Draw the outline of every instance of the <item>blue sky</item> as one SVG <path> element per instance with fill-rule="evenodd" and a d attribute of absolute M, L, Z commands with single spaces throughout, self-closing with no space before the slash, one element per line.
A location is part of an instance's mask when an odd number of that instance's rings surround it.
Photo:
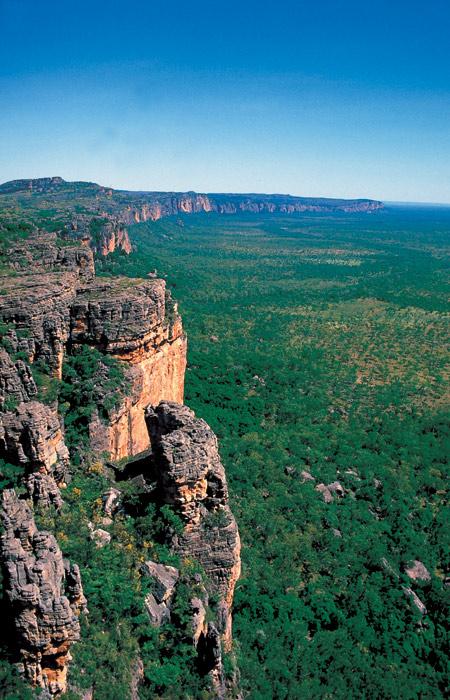
<path fill-rule="evenodd" d="M 87 0 L 0 0 L 0 180 L 54 175 L 131 189 L 280 192 L 293 194 L 377 198 L 402 201 L 450 202 L 450 1 L 354 0 L 204 2 Z"/>

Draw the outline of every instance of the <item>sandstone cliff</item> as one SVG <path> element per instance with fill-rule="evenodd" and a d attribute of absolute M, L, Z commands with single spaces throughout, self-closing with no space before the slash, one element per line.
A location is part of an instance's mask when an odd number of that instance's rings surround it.
<path fill-rule="evenodd" d="M 129 388 L 118 404 L 108 409 L 101 405 L 92 413 L 89 428 L 90 454 L 103 454 L 114 459 L 133 456 L 151 448 L 144 460 L 149 470 L 142 477 L 157 480 L 156 491 L 149 482 L 147 492 L 161 504 L 169 504 L 182 519 L 184 531 L 171 535 L 170 545 L 181 561 L 195 561 L 204 573 L 194 586 L 190 604 L 192 623 L 188 635 L 196 650 L 199 673 L 210 677 L 216 697 L 231 697 L 222 665 L 222 649 L 229 652 L 232 642 L 232 605 L 234 589 L 240 570 L 240 544 L 237 526 L 229 506 L 226 479 L 215 436 L 207 424 L 182 405 L 186 359 L 186 340 L 178 311 L 162 279 L 96 278 L 94 255 L 112 251 L 109 235 L 117 241 L 125 230 L 111 219 L 101 224 L 101 236 L 95 239 L 100 247 L 93 246 L 92 227 L 85 237 L 83 226 L 75 229 L 77 242 L 35 228 L 26 241 L 13 240 L 4 257 L 1 276 L 0 315 L 0 459 L 23 468 L 19 493 L 12 489 L 3 491 L 1 517 L 4 529 L 0 553 L 9 620 L 15 630 L 11 646 L 22 673 L 31 684 L 45 689 L 49 695 L 58 695 L 66 689 L 71 645 L 80 638 L 78 615 L 86 606 L 78 567 L 65 561 L 53 534 L 37 530 L 32 507 L 55 508 L 56 517 L 64 517 L 63 490 L 71 476 L 70 456 L 66 444 L 67 436 L 55 386 L 62 386 L 64 361 L 88 346 L 102 358 L 113 357 L 124 368 Z M 171 599 L 177 596 L 179 573 L 175 568 L 147 560 L 144 572 L 158 583 L 144 601 L 152 625 L 164 624 L 170 617 Z M 109 545 L 112 535 L 87 523 L 91 536 L 100 548 Z M 201 197 L 193 205 L 188 198 L 177 204 L 184 211 L 206 206 Z M 59 190 L 58 178 L 42 184 L 45 191 Z M 111 525 L 116 509 L 111 506 L 104 520 Z M 101 386 L 104 377 L 100 374 L 92 380 Z M 109 493 L 120 494 L 112 481 Z"/>
<path fill-rule="evenodd" d="M 89 246 L 97 256 L 104 257 L 116 251 L 121 251 L 128 254 L 132 251 L 132 247 L 127 230 L 124 226 L 123 219 L 105 212 L 100 215 L 85 215 L 75 214 L 70 216 L 69 221 L 60 232 L 60 235 L 67 240 L 74 240 L 79 242 L 85 246 Z"/>
<path fill-rule="evenodd" d="M 70 337 L 72 345 L 87 343 L 100 349 L 127 364 L 131 388 L 120 408 L 110 416 L 109 426 L 105 429 L 96 417 L 92 422 L 91 429 L 92 444 L 97 451 L 108 451 L 113 458 L 117 459 L 142 452 L 150 445 L 144 418 L 144 410 L 148 404 L 156 404 L 165 399 L 182 402 L 184 390 L 184 377 L 186 362 L 186 340 L 176 305 L 172 300 L 163 280 L 128 280 L 114 278 L 110 280 L 98 280 L 93 284 L 80 289 L 71 310 Z"/>
<path fill-rule="evenodd" d="M 173 546 L 184 557 L 191 557 L 200 563 L 206 573 L 210 592 L 219 598 L 216 623 L 227 650 L 231 645 L 231 610 L 235 584 L 240 574 L 240 543 L 238 530 L 228 502 L 228 492 L 225 472 L 219 456 L 217 438 L 205 421 L 198 419 L 188 407 L 171 402 L 162 402 L 155 408 L 149 407 L 146 412 L 146 419 L 151 439 L 153 468 L 158 480 L 160 500 L 173 506 L 183 519 L 185 525 L 183 533 L 174 539 Z"/>
<path fill-rule="evenodd" d="M 55 378 L 61 379 L 63 361 L 66 353 L 85 343 L 125 362 L 132 389 L 117 411 L 112 412 L 107 427 L 93 415 L 91 434 L 93 448 L 106 452 L 116 459 L 141 452 L 150 445 L 144 419 L 144 408 L 150 403 L 157 403 L 164 399 L 183 401 L 186 340 L 178 313 L 163 280 L 132 280 L 125 278 L 95 279 L 93 253 L 87 248 L 69 246 L 57 249 L 54 236 L 40 235 L 28 241 L 26 258 L 18 254 L 26 245 L 15 246 L 10 260 L 17 276 L 2 278 L 3 294 L 0 298 L 0 320 L 9 327 L 5 333 L 5 341 L 10 353 L 4 349 L 0 355 L 2 374 L 0 381 L 0 401 L 7 405 L 14 398 L 17 406 L 0 417 L 0 452 L 13 461 L 48 469 L 65 458 L 61 429 L 56 408 L 28 403 L 36 398 L 36 387 L 28 365 L 22 360 L 12 361 L 10 354 L 24 356 L 31 367 L 42 366 Z"/>
<path fill-rule="evenodd" d="M 382 208 L 382 203 L 371 200 L 334 200 L 328 199 L 295 197 L 287 195 L 208 194 L 199 194 L 193 193 L 147 193 L 146 202 L 144 197 L 139 201 L 127 205 L 121 216 L 127 224 L 144 222 L 148 220 L 155 221 L 167 216 L 204 212 L 215 212 L 221 214 L 235 214 L 241 212 L 258 213 L 276 213 L 287 214 L 311 212 L 341 212 L 345 213 L 362 212 L 370 212 Z"/>
<path fill-rule="evenodd" d="M 51 533 L 37 531 L 31 509 L 24 500 L 18 498 L 13 490 L 5 490 L 2 495 L 1 519 L 4 530 L 1 540 L 1 554 L 4 573 L 4 589 L 11 608 L 16 639 L 11 640 L 18 662 L 22 665 L 24 674 L 31 684 L 44 688 L 54 696 L 66 690 L 68 665 L 71 645 L 80 638 L 79 614 L 86 606 L 78 567 L 64 560 L 54 537 Z"/>
<path fill-rule="evenodd" d="M 181 518 L 184 526 L 182 532 L 172 535 L 172 547 L 182 560 L 192 560 L 199 563 L 205 575 L 203 585 L 198 587 L 192 601 L 192 637 L 197 651 L 200 669 L 210 674 L 217 697 L 226 697 L 227 691 L 222 663 L 222 650 L 230 652 L 232 644 L 232 606 L 235 586 L 240 574 L 241 561 L 239 532 L 228 502 L 228 492 L 225 472 L 219 456 L 217 439 L 210 427 L 187 407 L 173 402 L 162 402 L 157 406 L 147 408 L 146 419 L 152 446 L 152 454 L 148 459 L 144 477 L 157 480 L 156 499 L 173 507 Z M 217 602 L 213 608 L 209 602 L 211 597 Z M 176 585 L 176 578 L 172 577 L 172 591 Z"/>

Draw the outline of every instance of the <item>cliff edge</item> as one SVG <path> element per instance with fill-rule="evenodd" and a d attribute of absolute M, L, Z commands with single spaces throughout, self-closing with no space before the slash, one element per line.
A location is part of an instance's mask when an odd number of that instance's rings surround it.
<path fill-rule="evenodd" d="M 167 505 L 183 525 L 176 533 L 169 528 L 163 539 L 180 562 L 193 561 L 199 572 L 191 583 L 187 633 L 196 655 L 197 673 L 210 680 L 212 697 L 232 697 L 236 694 L 224 672 L 222 653 L 230 651 L 233 592 L 240 570 L 240 544 L 237 526 L 229 506 L 226 481 L 215 434 L 183 404 L 186 340 L 178 310 L 163 280 L 96 276 L 94 256 L 104 254 L 104 250 L 32 227 L 25 240 L 14 239 L 6 249 L 0 273 L 0 467 L 6 478 L 12 469 L 16 485 L 3 491 L 1 517 L 4 529 L 0 553 L 8 621 L 14 633 L 7 644 L 20 672 L 31 685 L 43 688 L 48 695 L 57 696 L 66 691 L 72 645 L 81 639 L 79 615 L 88 611 L 79 567 L 66 561 L 54 533 L 40 528 L 34 514 L 54 513 L 47 522 L 68 516 L 63 492 L 73 476 L 73 463 L 81 473 L 93 463 L 102 466 L 142 454 L 144 495 L 160 508 Z M 173 606 L 186 584 L 184 570 L 154 560 L 138 566 L 144 555 L 138 556 L 131 575 L 151 579 L 152 591 L 141 600 L 150 625 L 159 627 L 172 617 L 172 624 L 181 624 Z M 121 495 L 112 477 L 106 494 L 102 524 L 113 527 L 115 518 L 131 518 L 126 502 L 118 509 Z M 115 535 L 88 522 L 80 524 L 96 547 L 106 547 Z M 133 678 L 134 698 L 143 675 L 135 670 Z M 60 183 L 52 180 L 43 184 L 45 191 Z"/>

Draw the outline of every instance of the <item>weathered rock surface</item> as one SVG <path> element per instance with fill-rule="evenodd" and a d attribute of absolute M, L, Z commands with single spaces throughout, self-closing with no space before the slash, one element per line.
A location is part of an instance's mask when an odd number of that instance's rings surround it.
<path fill-rule="evenodd" d="M 95 543 L 96 547 L 101 548 L 107 545 L 111 542 L 111 534 L 107 531 L 101 528 L 95 528 L 90 522 L 89 524 L 90 536 L 91 540 Z"/>
<path fill-rule="evenodd" d="M 323 499 L 325 503 L 330 503 L 333 501 L 333 497 L 331 491 L 325 484 L 321 483 L 315 487 L 315 490 L 322 494 Z"/>
<path fill-rule="evenodd" d="M 0 348 L 0 410 L 7 410 L 7 404 L 17 405 L 24 401 L 29 401 L 36 397 L 37 393 L 37 388 L 29 366 L 24 361 L 20 359 L 14 362 L 4 348 Z"/>
<path fill-rule="evenodd" d="M 146 561 L 142 568 L 143 574 L 150 577 L 152 581 L 152 592 L 147 595 L 145 600 L 145 604 L 152 626 L 159 626 L 164 622 L 170 620 L 170 603 L 174 593 L 175 587 L 179 577 L 179 571 L 174 567 L 161 564 L 151 561 Z"/>
<path fill-rule="evenodd" d="M 3 322 L 14 325 L 19 330 L 26 329 L 28 337 L 23 339 L 20 350 L 26 354 L 30 362 L 41 361 L 54 377 L 61 378 L 62 362 L 69 335 L 69 308 L 74 299 L 79 278 L 76 272 L 44 272 L 40 274 L 24 274 L 17 277 L 2 279 L 3 294 L 0 298 L 0 317 Z"/>
<path fill-rule="evenodd" d="M 73 243 L 69 242 L 62 244 L 56 233 L 44 232 L 36 229 L 30 238 L 13 242 L 8 251 L 7 263 L 15 271 L 29 274 L 58 272 L 63 271 L 76 273 L 81 277 L 89 279 L 95 276 L 93 251 L 81 241 Z"/>
<path fill-rule="evenodd" d="M 402 587 L 404 592 L 407 597 L 411 598 L 412 603 L 417 609 L 421 615 L 427 615 L 427 609 L 424 603 L 414 591 L 409 587 Z"/>
<path fill-rule="evenodd" d="M 91 427 L 92 446 L 94 450 L 109 452 L 114 459 L 140 453 L 150 445 L 144 418 L 144 408 L 165 399 L 183 401 L 186 341 L 176 306 L 172 301 L 162 279 L 131 280 L 127 278 L 94 279 L 93 252 L 82 245 L 57 247 L 55 235 L 39 233 L 13 248 L 11 260 L 18 276 L 1 278 L 3 293 L 0 297 L 0 320 L 9 327 L 6 338 L 12 353 L 23 352 L 31 366 L 35 364 L 58 379 L 62 377 L 62 364 L 66 350 L 82 344 L 92 345 L 126 363 L 131 389 L 120 408 L 111 414 L 108 427 L 94 414 Z M 0 407 L 7 410 L 19 405 L 4 421 L 5 438 L 3 442 L 12 461 L 16 452 L 36 452 L 35 443 L 54 445 L 44 428 L 39 437 L 37 430 L 53 415 L 53 433 L 58 432 L 56 411 L 41 405 L 28 406 L 29 402 L 36 399 L 37 389 L 29 366 L 22 359 L 14 361 L 6 350 L 0 350 Z M 107 220 L 102 229 L 118 233 L 116 225 Z M 28 460 L 33 467 L 40 466 L 43 460 Z M 17 459 L 21 463 L 27 462 L 21 453 Z M 14 436 L 18 436 L 18 443 L 14 449 Z"/>
<path fill-rule="evenodd" d="M 333 501 L 333 497 L 337 496 L 341 497 L 345 495 L 345 490 L 338 480 L 327 485 L 321 483 L 316 486 L 315 490 L 322 494 L 323 499 L 325 503 L 330 503 Z M 307 478 L 304 480 L 308 480 Z"/>
<path fill-rule="evenodd" d="M 308 471 L 304 470 L 302 470 L 300 474 L 301 477 L 304 483 L 308 481 L 313 482 L 315 481 L 315 479 Z"/>
<path fill-rule="evenodd" d="M 431 576 L 429 572 L 425 566 L 420 560 L 415 560 L 405 568 L 405 572 L 410 579 L 412 580 L 427 581 L 431 580 Z"/>
<path fill-rule="evenodd" d="M 27 477 L 26 482 L 26 486 L 30 497 L 33 502 L 41 506 L 46 507 L 53 506 L 56 510 L 60 510 L 63 504 L 63 500 L 61 496 L 60 490 L 53 476 L 43 470 L 39 472 L 34 472 Z"/>
<path fill-rule="evenodd" d="M 4 531 L 1 541 L 1 559 L 4 572 L 4 588 L 9 603 L 16 636 L 15 645 L 17 660 L 22 666 L 24 675 L 32 684 L 46 689 L 50 694 L 55 695 L 65 691 L 68 664 L 70 660 L 70 646 L 79 639 L 80 631 L 78 615 L 85 607 L 79 569 L 63 559 L 60 549 L 53 535 L 47 532 L 39 532 L 36 527 L 31 510 L 25 501 L 18 498 L 14 490 L 5 490 L 2 495 L 2 508 L 1 515 Z"/>
<path fill-rule="evenodd" d="M 121 493 L 118 489 L 114 488 L 110 488 L 104 493 L 102 498 L 103 504 L 103 511 L 106 517 L 111 518 L 118 510 L 120 506 L 120 499 Z"/>
<path fill-rule="evenodd" d="M 98 451 L 108 451 L 114 460 L 140 453 L 149 447 L 149 438 L 144 417 L 144 410 L 148 404 L 156 404 L 165 399 L 182 401 L 184 392 L 184 376 L 186 364 L 186 340 L 176 306 L 172 301 L 163 280 L 154 279 L 140 280 L 114 278 L 110 280 L 100 280 L 80 290 L 71 311 L 71 345 L 87 343 L 128 364 L 127 376 L 131 384 L 131 388 L 120 409 L 110 416 L 108 429 L 94 416 L 91 426 L 92 439 Z"/>
<path fill-rule="evenodd" d="M 63 482 L 66 474 L 69 461 L 69 453 L 64 441 L 62 430 L 56 407 L 49 407 L 37 401 L 22 402 L 15 411 L 0 414 L 0 455 L 5 457 L 10 462 L 24 466 L 31 470 L 40 470 L 54 476 L 57 482 Z"/>
<path fill-rule="evenodd" d="M 219 599 L 217 619 L 217 627 L 227 650 L 231 647 L 232 635 L 232 620 L 231 611 L 235 584 L 240 574 L 240 543 L 238 529 L 228 503 L 228 493 L 224 469 L 218 451 L 217 438 L 205 421 L 196 418 L 194 413 L 188 408 L 172 402 L 162 402 L 155 408 L 147 409 L 146 418 L 152 446 L 154 465 L 159 485 L 159 498 L 164 502 L 172 505 L 186 524 L 183 533 L 174 538 L 174 549 L 184 557 L 192 558 L 200 563 L 207 576 L 208 594 L 214 594 Z"/>

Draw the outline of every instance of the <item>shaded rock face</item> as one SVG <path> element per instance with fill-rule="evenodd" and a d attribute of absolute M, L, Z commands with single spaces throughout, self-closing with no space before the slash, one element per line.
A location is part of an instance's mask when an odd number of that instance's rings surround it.
<path fill-rule="evenodd" d="M 146 561 L 142 568 L 142 573 L 151 578 L 153 584 L 151 593 L 146 596 L 145 605 L 150 621 L 153 626 L 159 626 L 164 622 L 170 620 L 170 605 L 179 576 L 179 571 L 174 567 L 157 563 L 152 561 Z"/>
<path fill-rule="evenodd" d="M 64 560 L 53 534 L 38 531 L 30 508 L 24 500 L 19 499 L 13 490 L 7 490 L 2 493 L 1 516 L 4 532 L 1 539 L 1 560 L 4 573 L 4 586 L 11 613 L 15 634 L 15 651 L 26 678 L 31 684 L 45 689 L 54 696 L 66 690 L 67 667 L 70 660 L 70 647 L 80 637 L 79 615 L 86 605 L 78 567 Z"/>
<path fill-rule="evenodd" d="M 64 482 L 69 462 L 69 453 L 64 441 L 62 429 L 56 408 L 47 406 L 37 401 L 22 402 L 15 411 L 0 414 L 0 455 L 5 457 L 10 462 L 25 466 L 30 470 L 34 470 L 53 475 L 59 483 Z"/>
<path fill-rule="evenodd" d="M 226 649 L 231 648 L 232 634 L 232 622 L 231 611 L 235 584 L 240 574 L 240 543 L 238 529 L 228 503 L 228 493 L 224 469 L 219 456 L 217 438 L 205 421 L 196 418 L 194 413 L 187 407 L 171 402 L 162 402 L 155 409 L 149 408 L 145 413 L 153 451 L 153 469 L 158 482 L 160 500 L 173 506 L 185 523 L 184 532 L 174 538 L 173 547 L 182 557 L 191 558 L 199 562 L 204 569 L 208 582 L 208 593 L 216 596 L 219 601 L 217 608 L 217 627 Z"/>
<path fill-rule="evenodd" d="M 104 257 L 116 251 L 121 251 L 128 254 L 132 251 L 132 247 L 127 230 L 119 217 L 110 215 L 105 212 L 102 216 L 90 216 L 86 214 L 80 214 L 72 215 L 70 222 L 65 227 L 61 234 L 64 238 L 79 240 L 83 246 L 89 247 L 94 251 L 97 256 Z"/>

